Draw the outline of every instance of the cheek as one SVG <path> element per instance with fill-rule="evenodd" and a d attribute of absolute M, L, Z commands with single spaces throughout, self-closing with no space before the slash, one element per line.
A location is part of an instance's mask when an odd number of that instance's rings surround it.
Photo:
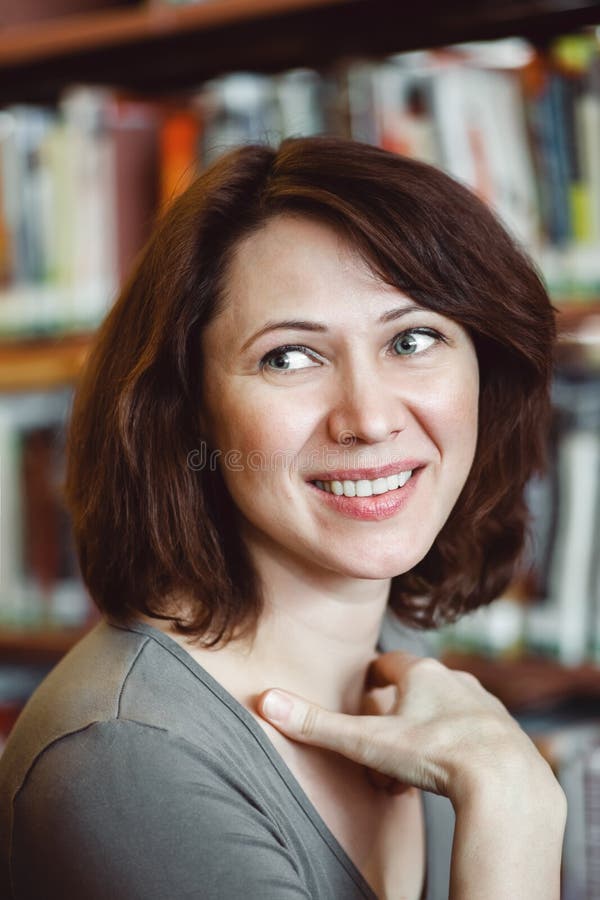
<path fill-rule="evenodd" d="M 457 426 L 469 433 L 477 430 L 478 416 L 478 388 L 476 384 L 462 383 L 454 391 L 447 400 L 446 407 L 446 420 L 449 426 L 453 420 Z"/>
<path fill-rule="evenodd" d="M 452 455 L 454 459 L 470 466 L 474 456 L 478 430 L 478 379 L 471 376 L 446 382 L 438 385 L 438 389 L 431 392 L 430 397 L 421 407 L 426 423 L 427 430 L 434 441 L 442 457 Z"/>
<path fill-rule="evenodd" d="M 275 489 L 279 497 L 288 497 L 288 485 L 297 475 L 304 447 L 314 425 L 310 412 L 290 403 L 282 390 L 280 403 L 273 396 L 268 403 L 251 392 L 230 388 L 219 391 L 215 384 L 210 401 L 210 426 L 211 446 L 219 452 L 219 466 L 227 488 L 238 505 L 247 506 L 247 497 L 272 496 Z"/>
<path fill-rule="evenodd" d="M 456 391 L 450 410 L 453 416 L 453 422 L 448 422 L 448 429 L 453 429 L 453 437 L 456 442 L 456 454 L 462 465 L 465 479 L 470 470 L 475 456 L 478 434 L 478 408 L 479 398 L 478 383 L 476 380 L 470 384 L 468 382 Z"/>
<path fill-rule="evenodd" d="M 285 389 L 255 390 L 244 384 L 244 378 L 224 386 L 215 385 L 209 401 L 212 426 L 211 431 L 215 439 L 215 446 L 221 448 L 235 446 L 245 453 L 256 451 L 266 454 L 288 453 L 292 457 L 301 450 L 315 426 L 315 405 L 290 401 L 290 391 Z"/>

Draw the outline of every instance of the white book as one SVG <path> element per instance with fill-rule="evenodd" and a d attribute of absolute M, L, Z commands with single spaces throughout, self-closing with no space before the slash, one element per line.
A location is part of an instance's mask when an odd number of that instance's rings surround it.
<path fill-rule="evenodd" d="M 578 145 L 581 157 L 582 183 L 587 199 L 589 220 L 588 225 L 588 240 L 596 244 L 600 241 L 600 96 L 586 91 L 576 102 L 575 117 L 578 136 Z M 596 253 L 598 277 L 600 277 L 600 253 Z"/>
<path fill-rule="evenodd" d="M 206 82 L 198 99 L 205 121 L 205 128 L 202 138 L 203 164 L 207 165 L 231 147 L 255 142 L 277 144 L 282 136 L 282 124 L 274 79 L 264 75 L 248 72 L 236 72 Z"/>
<path fill-rule="evenodd" d="M 417 67 L 417 61 L 412 58 L 412 65 L 400 57 L 394 57 L 378 66 L 373 75 L 373 90 L 379 142 L 385 149 L 435 165 L 440 163 L 440 152 L 431 105 L 431 90 L 435 75 L 434 68 L 425 62 Z"/>
<path fill-rule="evenodd" d="M 0 114 L 0 175 L 4 225 L 7 230 L 10 244 L 11 268 L 12 282 L 23 281 L 25 276 L 25 261 L 23 257 L 23 244 L 19 237 L 23 230 L 24 214 L 22 200 L 22 155 L 19 150 L 18 138 L 19 128 L 19 117 L 15 108 L 10 108 Z"/>
<path fill-rule="evenodd" d="M 115 151 L 109 121 L 112 93 L 105 88 L 71 88 L 62 98 L 61 107 L 65 131 L 62 141 L 68 166 L 59 176 L 62 186 L 68 180 L 67 194 L 71 199 L 70 207 L 64 206 L 62 224 L 67 224 L 70 236 L 69 275 L 71 291 L 71 324 L 84 328 L 96 326 L 107 311 L 118 285 L 117 238 Z"/>
<path fill-rule="evenodd" d="M 324 111 L 323 80 L 317 72 L 307 68 L 299 68 L 284 73 L 275 79 L 275 89 L 280 111 L 281 125 L 281 137 L 318 135 L 325 131 Z"/>
<path fill-rule="evenodd" d="M 370 61 L 358 60 L 351 63 L 340 77 L 343 87 L 344 99 L 347 109 L 349 129 L 349 136 L 355 140 L 376 145 L 381 145 L 381 136 L 376 114 L 375 81 L 379 65 Z"/>
<path fill-rule="evenodd" d="M 559 658 L 565 665 L 577 665 L 586 660 L 589 636 L 592 625 L 591 581 L 596 547 L 595 532 L 597 504 L 600 498 L 600 436 L 596 430 L 578 427 L 565 433 L 559 447 L 559 477 L 560 485 L 558 531 L 551 567 L 550 588 L 551 601 L 557 608 L 558 624 Z"/>
<path fill-rule="evenodd" d="M 453 62 L 439 72 L 434 84 L 433 102 L 441 149 L 443 166 L 448 172 L 469 187 L 496 211 L 505 225 L 519 241 L 529 246 L 537 241 L 539 234 L 538 213 L 533 164 L 527 137 L 524 108 L 519 82 L 514 72 L 485 70 Z"/>
<path fill-rule="evenodd" d="M 23 616 L 19 601 L 19 590 L 21 578 L 22 542 L 22 531 L 21 500 L 19 474 L 20 457 L 19 450 L 19 437 L 10 416 L 0 404 L 0 624 L 14 626 L 22 621 Z"/>

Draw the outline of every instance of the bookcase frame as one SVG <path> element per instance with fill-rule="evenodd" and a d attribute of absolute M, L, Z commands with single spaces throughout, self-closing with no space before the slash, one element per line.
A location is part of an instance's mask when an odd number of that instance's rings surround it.
<path fill-rule="evenodd" d="M 189 87 L 227 71 L 248 69 L 273 72 L 298 66 L 322 66 L 345 56 L 392 53 L 459 42 L 520 35 L 538 43 L 567 30 L 600 22 L 600 3 L 595 0 L 513 0 L 501 4 L 490 0 L 422 0 L 417 4 L 401 4 L 396 0 L 204 0 L 196 5 L 175 7 L 152 2 L 135 8 L 113 9 L 3 29 L 0 44 L 0 103 L 51 101 L 70 83 L 109 84 L 155 94 Z"/>
<path fill-rule="evenodd" d="M 325 66 L 353 56 L 372 56 L 461 42 L 519 35 L 541 46 L 552 37 L 586 25 L 600 24 L 600 0 L 510 0 L 506 3 L 429 0 L 403 7 L 395 0 L 207 0 L 194 6 L 174 7 L 152 3 L 134 8 L 112 9 L 2 29 L 0 44 L 0 106 L 23 102 L 42 103 L 55 101 L 65 87 L 72 83 L 105 84 L 154 95 L 193 88 L 207 79 L 234 70 L 254 70 L 271 73 L 301 66 Z M 85 359 L 92 337 L 84 335 L 59 341 L 29 341 L 0 346 L 0 390 L 31 390 L 74 381 Z M 0 631 L 0 660 L 25 663 L 58 658 L 85 632 L 81 630 L 22 633 Z M 514 708 L 516 695 L 502 697 L 502 682 L 507 680 L 493 660 L 454 654 L 446 657 L 447 665 L 475 672 L 484 685 L 493 685 L 496 694 Z M 586 682 L 586 692 L 600 696 L 600 668 L 584 666 L 580 675 Z M 600 302 L 569 310 L 565 320 L 569 328 L 588 312 L 600 313 Z M 539 659 L 540 673 L 561 671 L 559 664 Z M 574 670 L 564 671 L 565 685 L 576 682 Z M 526 665 L 535 668 L 537 660 L 530 658 Z"/>

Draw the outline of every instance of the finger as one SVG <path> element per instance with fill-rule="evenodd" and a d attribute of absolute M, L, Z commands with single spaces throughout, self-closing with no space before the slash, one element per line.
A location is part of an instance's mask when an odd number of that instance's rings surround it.
<path fill-rule="evenodd" d="M 367 689 L 400 683 L 408 669 L 422 657 L 403 651 L 391 651 L 376 657 L 370 664 L 367 669 L 365 685 Z"/>
<path fill-rule="evenodd" d="M 295 740 L 335 751 L 359 763 L 369 764 L 369 738 L 373 722 L 380 721 L 379 717 L 351 715 L 329 711 L 293 694 L 276 689 L 267 691 L 258 698 L 257 707 L 259 713 L 281 731 Z"/>

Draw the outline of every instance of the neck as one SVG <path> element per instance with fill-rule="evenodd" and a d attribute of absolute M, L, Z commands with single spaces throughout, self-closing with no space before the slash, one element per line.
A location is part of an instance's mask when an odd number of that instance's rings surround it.
<path fill-rule="evenodd" d="M 390 579 L 374 580 L 347 578 L 333 572 L 299 570 L 287 559 L 272 557 L 261 560 L 259 568 L 263 584 L 267 585 L 265 607 L 252 642 L 231 641 L 224 647 L 217 650 L 199 647 L 184 636 L 176 634 L 166 621 L 139 617 L 166 632 L 181 645 L 242 704 L 253 710 L 256 696 L 268 688 L 278 687 L 298 694 L 328 709 L 351 714 L 359 714 L 367 665 L 376 656 L 376 646 L 389 595 Z"/>
<path fill-rule="evenodd" d="M 277 687 L 294 692 L 332 710 L 349 713 L 358 713 L 363 691 L 365 671 L 374 656 L 389 591 L 389 582 L 336 578 L 333 583 L 326 584 L 292 578 L 287 570 L 279 568 L 277 572 L 271 572 L 268 580 L 269 592 L 253 645 L 249 648 L 233 645 L 230 651 L 257 693 L 271 687 Z"/>

